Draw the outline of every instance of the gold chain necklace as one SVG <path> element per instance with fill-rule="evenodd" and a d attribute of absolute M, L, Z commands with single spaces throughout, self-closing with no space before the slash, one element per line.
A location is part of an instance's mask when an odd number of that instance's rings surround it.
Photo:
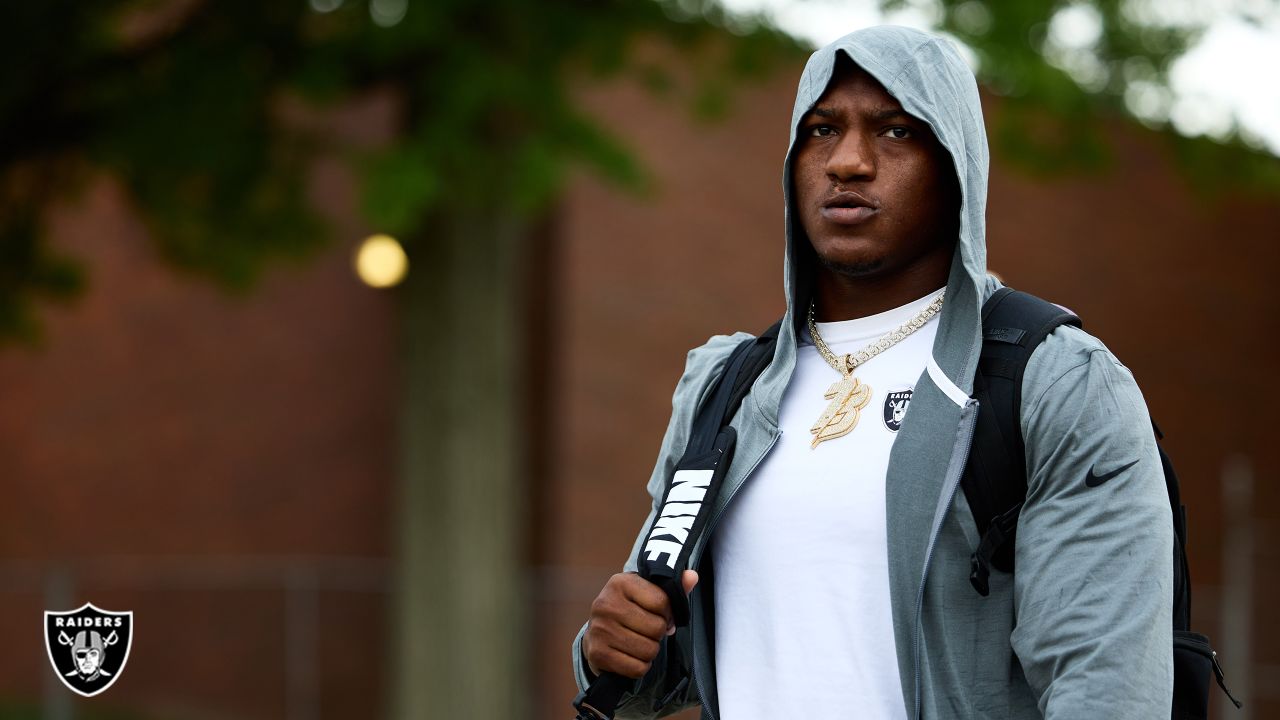
<path fill-rule="evenodd" d="M 904 339 L 921 328 L 942 309 L 946 289 L 906 323 L 891 331 L 857 352 L 837 358 L 821 337 L 815 319 L 815 303 L 811 300 L 808 315 L 808 328 L 817 350 L 830 366 L 843 376 L 829 387 L 823 398 L 831 401 L 810 431 L 814 435 L 810 449 L 816 448 L 821 442 L 841 437 L 851 432 L 858 422 L 861 410 L 869 403 L 872 393 L 870 386 L 862 383 L 852 375 L 856 368 Z"/>

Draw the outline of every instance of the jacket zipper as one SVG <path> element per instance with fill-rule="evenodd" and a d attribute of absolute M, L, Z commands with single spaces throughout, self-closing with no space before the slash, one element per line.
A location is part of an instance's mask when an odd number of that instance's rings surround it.
<path fill-rule="evenodd" d="M 695 562 L 691 563 L 691 567 L 696 568 L 699 564 L 711 537 L 711 533 L 737 493 L 754 471 L 776 444 L 783 431 L 779 430 L 765 449 L 756 460 L 726 499 L 725 503 L 721 507 L 711 518 L 703 534 L 703 540 Z M 717 720 L 716 713 L 712 710 L 708 701 L 702 675 L 697 672 L 698 664 L 697 645 L 695 641 L 692 646 L 694 680 L 704 709 L 712 720 Z"/>
<path fill-rule="evenodd" d="M 976 423 L 977 401 L 969 398 L 961 412 L 969 411 L 968 417 L 962 416 L 962 422 L 968 427 L 961 429 L 963 433 L 961 451 L 958 455 L 953 452 L 952 461 L 958 458 L 963 461 L 958 463 L 952 477 L 946 479 L 944 508 L 936 527 L 932 528 L 930 539 L 926 552 L 920 587 L 916 600 L 913 647 L 915 711 L 912 716 L 915 720 L 920 720 L 922 709 L 921 686 L 921 659 L 920 646 L 922 631 L 922 614 L 923 596 L 932 557 L 941 528 L 942 523 L 953 501 L 956 490 L 963 475 L 972 444 Z"/>

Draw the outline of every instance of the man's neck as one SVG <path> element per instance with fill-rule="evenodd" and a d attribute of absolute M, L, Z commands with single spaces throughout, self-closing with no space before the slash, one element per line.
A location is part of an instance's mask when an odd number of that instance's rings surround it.
<path fill-rule="evenodd" d="M 837 273 L 819 264 L 815 292 L 815 319 L 820 322 L 833 322 L 865 317 L 887 311 L 919 299 L 944 286 L 947 281 L 947 270 L 940 271 L 936 268 L 910 268 L 888 277 L 853 277 Z"/>

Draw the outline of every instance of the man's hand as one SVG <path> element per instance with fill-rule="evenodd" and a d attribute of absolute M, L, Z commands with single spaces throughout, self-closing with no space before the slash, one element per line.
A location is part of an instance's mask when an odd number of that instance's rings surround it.
<path fill-rule="evenodd" d="M 582 642 L 583 652 L 592 673 L 613 672 L 626 677 L 639 678 L 645 676 L 659 650 L 661 637 L 675 633 L 667 594 L 634 572 L 614 574 L 593 602 L 588 627 Z M 695 571 L 686 570 L 681 578 L 686 595 L 697 584 L 698 576 Z"/>

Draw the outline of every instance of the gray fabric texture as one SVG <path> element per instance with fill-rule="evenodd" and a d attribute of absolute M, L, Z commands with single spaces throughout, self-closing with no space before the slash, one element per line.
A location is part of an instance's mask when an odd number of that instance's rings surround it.
<path fill-rule="evenodd" d="M 1164 481 L 1145 404 L 1132 375 L 1098 340 L 1075 328 L 1059 328 L 1035 351 L 1025 373 L 1021 408 L 1029 491 L 1019 524 L 1015 574 L 992 573 L 990 597 L 979 596 L 969 583 L 969 558 L 979 539 L 958 481 L 968 453 L 977 403 L 969 397 L 981 344 L 980 306 L 1001 284 L 986 271 L 985 225 L 988 149 L 975 77 L 949 41 L 911 29 L 881 25 L 852 33 L 813 53 L 799 82 L 783 176 L 786 246 L 784 276 L 786 312 L 772 364 L 758 379 L 731 424 L 738 432 L 737 454 L 716 502 L 710 532 L 696 542 L 692 563 L 702 577 L 692 596 L 692 626 L 663 641 L 662 653 L 619 710 L 618 718 L 657 718 L 701 703 L 703 720 L 719 720 L 712 646 L 714 575 L 705 546 L 721 513 L 779 436 L 778 409 L 795 366 L 797 326 L 807 308 L 814 280 L 813 253 L 793 213 L 790 177 L 798 123 L 825 90 L 840 51 L 884 85 L 909 113 L 925 121 L 951 155 L 963 195 L 960 230 L 930 367 L 921 376 L 890 456 L 886 494 L 891 599 L 896 649 L 885 648 L 885 662 L 897 661 L 908 716 L 923 718 L 1169 718 L 1172 688 L 1172 533 Z M 689 436 L 694 413 L 735 345 L 750 335 L 717 336 L 691 352 L 673 398 L 673 412 L 648 487 L 654 506 L 624 567 L 635 570 L 638 548 Z M 668 660 L 676 651 L 691 660 L 694 678 L 686 692 L 656 714 L 651 701 L 674 682 Z M 1084 485 L 1091 468 L 1103 473 L 1136 459 L 1140 462 L 1100 487 Z M 589 681 L 580 651 L 584 626 L 573 643 L 573 669 L 580 689 Z"/>

